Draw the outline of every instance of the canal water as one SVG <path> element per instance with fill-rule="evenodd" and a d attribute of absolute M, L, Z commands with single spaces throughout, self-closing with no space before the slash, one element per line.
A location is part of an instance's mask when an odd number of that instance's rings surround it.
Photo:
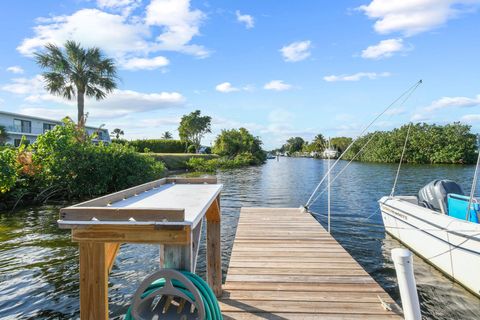
<path fill-rule="evenodd" d="M 46 205 L 38 207 L 24 208 L 13 213 L 0 213 L 0 319 L 70 319 L 79 317 L 79 304 L 78 249 L 70 240 L 69 231 L 57 229 L 56 222 L 60 206 Z M 332 185 L 332 234 L 348 251 L 388 292 L 394 299 L 399 300 L 394 267 L 390 257 L 390 249 L 401 246 L 395 239 L 385 235 L 376 201 L 382 196 L 390 193 L 397 165 L 353 163 Z M 222 219 L 223 271 L 226 272 L 241 206 L 298 207 L 305 203 L 318 182 L 326 171 L 327 162 L 323 160 L 296 158 L 280 158 L 280 161 L 270 160 L 263 166 L 220 172 L 217 177 L 224 186 L 222 197 Z M 427 319 L 480 319 L 480 301 L 460 286 L 443 277 L 439 272 L 419 258 L 414 258 L 414 265 L 423 316 Z M 158 267 L 159 255 L 158 246 L 124 244 L 121 249 L 110 277 L 109 293 L 111 318 L 122 319 L 129 305 L 131 297 L 141 281 Z M 444 166 L 404 165 L 397 185 L 397 194 L 416 194 L 423 185 L 436 178 L 448 178 L 459 182 L 465 190 L 469 192 L 473 174 L 473 166 Z M 312 211 L 319 212 L 318 221 L 325 226 L 326 197 L 322 196 L 312 207 Z M 201 247 L 197 270 L 202 276 L 205 272 L 205 248 Z M 346 163 L 342 161 L 335 171 L 339 171 Z"/>

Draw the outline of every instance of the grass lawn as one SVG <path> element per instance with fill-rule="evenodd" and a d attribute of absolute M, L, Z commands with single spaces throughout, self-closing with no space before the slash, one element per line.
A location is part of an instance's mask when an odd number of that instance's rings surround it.
<path fill-rule="evenodd" d="M 218 158 L 218 156 L 213 154 L 198 154 L 176 153 L 149 153 L 149 155 L 153 156 L 156 160 L 164 162 L 168 170 L 184 170 L 188 168 L 186 164 L 189 159 L 194 157 L 208 159 Z"/>

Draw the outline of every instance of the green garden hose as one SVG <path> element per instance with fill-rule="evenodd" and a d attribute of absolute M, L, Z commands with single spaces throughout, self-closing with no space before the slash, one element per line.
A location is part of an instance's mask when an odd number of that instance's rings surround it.
<path fill-rule="evenodd" d="M 223 319 L 218 302 L 215 295 L 209 286 L 202 278 L 195 274 L 187 271 L 180 271 L 180 273 L 186 277 L 197 289 L 200 294 L 205 310 L 205 320 L 221 320 Z M 166 283 L 166 278 L 161 278 L 152 282 L 142 294 L 140 298 L 145 298 L 150 294 L 164 287 Z M 172 278 L 172 283 L 174 287 L 187 296 L 193 301 L 195 301 L 195 297 L 182 282 Z M 135 320 L 131 313 L 132 305 L 127 311 L 125 319 L 128 320 Z"/>

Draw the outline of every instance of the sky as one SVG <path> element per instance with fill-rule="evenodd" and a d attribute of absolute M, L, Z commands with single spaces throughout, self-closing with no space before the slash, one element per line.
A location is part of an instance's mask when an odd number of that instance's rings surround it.
<path fill-rule="evenodd" d="M 402 93 L 420 79 L 424 82 L 406 103 L 394 105 L 371 129 L 388 130 L 412 121 L 442 124 L 457 121 L 471 125 L 474 133 L 480 133 L 480 0 L 380 0 L 346 1 L 273 0 L 216 1 L 208 0 L 24 0 L 0 2 L 0 110 L 57 119 L 69 116 L 76 118 L 76 103 L 46 93 L 41 72 L 32 56 L 50 42 L 60 46 L 67 40 L 76 40 L 86 47 L 96 46 L 116 61 L 119 75 L 118 88 L 103 101 L 86 100 L 86 110 L 89 114 L 87 125 L 104 125 L 110 130 L 121 127 L 127 139 L 158 138 L 167 130 L 178 136 L 177 129 L 181 116 L 197 109 L 212 117 L 212 133 L 205 137 L 203 144 L 208 146 L 222 129 L 245 127 L 263 140 L 265 149 L 277 148 L 290 136 L 300 136 L 310 141 L 318 132 L 327 137 L 344 135 L 354 137 L 378 114 Z"/>

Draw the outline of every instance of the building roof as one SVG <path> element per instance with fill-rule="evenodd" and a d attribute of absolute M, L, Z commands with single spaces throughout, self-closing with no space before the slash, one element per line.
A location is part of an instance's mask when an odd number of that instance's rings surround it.
<path fill-rule="evenodd" d="M 0 115 L 2 114 L 16 117 L 20 117 L 27 118 L 44 121 L 51 122 L 59 124 L 63 123 L 62 122 L 62 121 L 51 119 L 23 114 L 9 112 L 0 110 Z M 85 126 L 85 128 L 96 130 L 100 130 L 98 129 L 104 130 L 108 130 L 105 128 L 101 128 L 93 126 Z"/>

